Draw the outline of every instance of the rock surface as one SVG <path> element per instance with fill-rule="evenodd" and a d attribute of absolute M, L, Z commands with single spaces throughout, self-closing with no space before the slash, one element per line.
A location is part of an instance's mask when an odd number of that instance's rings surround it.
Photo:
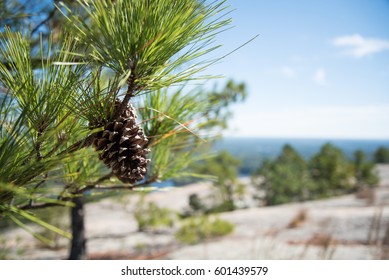
<path fill-rule="evenodd" d="M 111 198 L 86 205 L 87 252 L 90 259 L 138 259 L 147 258 L 170 259 L 377 259 L 389 257 L 388 250 L 382 243 L 389 224 L 389 165 L 379 165 L 378 170 L 381 178 L 381 184 L 374 194 L 364 195 L 359 199 L 355 194 L 322 200 L 268 207 L 253 207 L 220 214 L 218 216 L 233 223 L 236 227 L 232 234 L 192 246 L 178 244 L 171 228 L 158 232 L 138 232 L 136 222 L 133 215 L 135 205 L 140 195 L 129 195 L 119 198 Z M 46 247 L 23 230 L 18 228 L 2 232 L 2 250 L 7 250 L 8 258 L 25 259 L 66 259 L 68 240 L 60 238 L 55 249 Z M 212 192 L 212 185 L 206 182 L 186 186 L 181 188 L 165 188 L 161 191 L 154 192 L 146 196 L 146 200 L 155 202 L 160 206 L 179 211 L 186 210 L 189 194 L 196 193 L 203 197 L 209 196 Z M 252 201 L 246 201 L 246 205 L 252 206 Z M 250 183 L 247 178 L 243 180 L 246 184 Z"/>

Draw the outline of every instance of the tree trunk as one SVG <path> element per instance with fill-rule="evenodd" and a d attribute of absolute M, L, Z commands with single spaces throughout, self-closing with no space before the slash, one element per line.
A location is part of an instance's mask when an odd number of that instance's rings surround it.
<path fill-rule="evenodd" d="M 72 234 L 71 247 L 69 256 L 69 260 L 76 260 L 85 259 L 86 255 L 86 240 L 85 236 L 84 217 L 84 198 L 81 196 L 75 196 L 72 200 L 75 206 L 71 208 L 71 224 Z"/>

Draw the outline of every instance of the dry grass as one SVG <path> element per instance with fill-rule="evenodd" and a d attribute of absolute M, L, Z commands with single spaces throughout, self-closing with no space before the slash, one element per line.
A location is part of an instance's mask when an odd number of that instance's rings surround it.
<path fill-rule="evenodd" d="M 356 193 L 356 198 L 361 199 L 367 200 L 366 201 L 368 205 L 373 205 L 376 201 L 376 192 L 374 188 L 373 188 L 363 187 L 365 188 L 360 188 Z"/>
<path fill-rule="evenodd" d="M 380 259 L 384 260 L 388 260 L 389 258 L 389 224 L 388 224 L 386 229 L 384 239 L 383 237 L 382 243 Z"/>
<path fill-rule="evenodd" d="M 389 259 L 389 223 L 387 223 L 383 217 L 384 206 L 382 205 L 377 208 L 375 213 L 372 218 L 371 223 L 368 234 L 367 244 L 371 246 L 374 250 L 373 254 L 375 255 L 377 259 L 385 259 L 385 260 Z M 379 233 L 382 233 L 383 228 L 385 232 L 383 236 Z"/>
<path fill-rule="evenodd" d="M 297 214 L 290 222 L 287 226 L 288 229 L 296 228 L 301 226 L 307 219 L 308 216 L 307 211 L 306 209 L 301 209 Z"/>

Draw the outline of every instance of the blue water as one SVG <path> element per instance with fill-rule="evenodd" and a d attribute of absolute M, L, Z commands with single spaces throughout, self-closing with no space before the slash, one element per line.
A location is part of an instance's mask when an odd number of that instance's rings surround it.
<path fill-rule="evenodd" d="M 237 158 L 242 160 L 242 164 L 241 173 L 251 173 L 256 166 L 259 166 L 260 162 L 267 158 L 274 158 L 279 154 L 285 144 L 290 144 L 299 152 L 302 157 L 308 159 L 318 152 L 325 143 L 331 143 L 342 150 L 345 155 L 350 159 L 356 150 L 360 150 L 364 151 L 368 158 L 372 159 L 374 153 L 381 145 L 389 149 L 389 140 L 363 140 L 327 139 L 282 139 L 260 138 L 224 138 L 217 142 L 214 147 L 217 151 L 224 150 L 228 151 Z"/>

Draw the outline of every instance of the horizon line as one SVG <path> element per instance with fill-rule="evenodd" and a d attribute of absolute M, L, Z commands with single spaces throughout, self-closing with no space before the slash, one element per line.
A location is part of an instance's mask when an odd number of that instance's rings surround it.
<path fill-rule="evenodd" d="M 329 137 L 308 136 L 304 137 L 302 136 L 259 136 L 253 135 L 249 136 L 245 135 L 238 136 L 234 135 L 221 135 L 223 139 L 224 138 L 241 138 L 262 139 L 267 139 L 282 140 L 286 139 L 291 140 L 343 140 L 364 141 L 388 141 L 389 143 L 389 137 L 385 138 L 368 138 L 346 137 L 333 137 L 329 136 Z"/>

